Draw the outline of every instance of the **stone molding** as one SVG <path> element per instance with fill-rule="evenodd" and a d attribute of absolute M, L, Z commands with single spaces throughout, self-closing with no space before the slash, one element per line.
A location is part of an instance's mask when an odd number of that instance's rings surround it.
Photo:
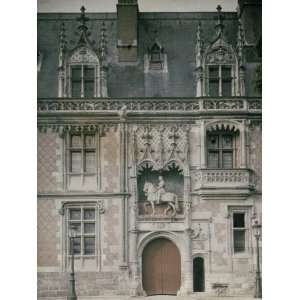
<path fill-rule="evenodd" d="M 94 112 L 112 112 L 118 114 L 118 111 L 125 107 L 128 115 L 135 113 L 149 113 L 166 112 L 182 114 L 183 113 L 193 113 L 226 111 L 233 112 L 256 112 L 261 113 L 262 106 L 261 103 L 261 98 L 255 97 L 237 97 L 221 98 L 202 97 L 200 98 L 131 98 L 133 99 L 123 98 L 114 99 L 106 98 L 72 99 L 68 98 L 42 98 L 38 99 L 37 106 L 38 115 L 42 115 L 46 113 L 55 113 Z"/>
<path fill-rule="evenodd" d="M 81 199 L 85 198 L 89 199 L 90 198 L 96 198 L 119 197 L 128 196 L 131 194 L 127 193 L 111 193 L 91 192 L 54 192 L 52 193 L 39 193 L 38 192 L 37 197 L 43 199 L 44 200 L 55 198 L 77 198 Z"/>

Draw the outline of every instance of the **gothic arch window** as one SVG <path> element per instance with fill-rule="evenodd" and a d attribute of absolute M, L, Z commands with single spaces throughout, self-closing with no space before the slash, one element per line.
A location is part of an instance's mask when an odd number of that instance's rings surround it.
<path fill-rule="evenodd" d="M 81 47 L 73 52 L 69 60 L 67 69 L 68 94 L 69 97 L 80 98 L 88 98 L 95 97 L 99 96 L 99 72 L 100 74 L 99 60 L 96 54 L 90 49 L 86 47 Z"/>

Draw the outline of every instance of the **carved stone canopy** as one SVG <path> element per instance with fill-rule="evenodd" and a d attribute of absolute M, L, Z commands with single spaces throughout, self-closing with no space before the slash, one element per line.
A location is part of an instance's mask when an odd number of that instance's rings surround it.
<path fill-rule="evenodd" d="M 230 122 L 224 121 L 221 121 L 213 123 L 207 125 L 206 127 L 206 131 L 210 132 L 217 131 L 227 131 L 236 132 L 240 131 L 239 124 L 237 124 Z"/>
<path fill-rule="evenodd" d="M 184 170 L 188 162 L 188 150 L 189 144 L 188 133 L 188 129 L 180 126 L 152 126 L 140 126 L 134 133 L 134 144 L 135 162 L 138 170 L 148 164 L 155 170 L 167 170 L 170 165 L 174 165 L 178 167 L 182 170 Z"/>
<path fill-rule="evenodd" d="M 72 64 L 95 64 L 95 65 L 99 64 L 99 60 L 95 52 L 91 49 L 84 46 L 77 48 L 72 54 L 69 59 L 69 63 Z"/>

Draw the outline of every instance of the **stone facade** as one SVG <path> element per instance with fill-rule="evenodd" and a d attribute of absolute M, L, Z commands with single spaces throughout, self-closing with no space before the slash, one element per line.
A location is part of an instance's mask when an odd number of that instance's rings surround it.
<path fill-rule="evenodd" d="M 68 292 L 68 274 L 71 260 L 68 234 L 70 223 L 77 226 L 75 265 L 76 292 L 78 296 L 125 295 L 146 295 L 143 279 L 144 250 L 157 238 L 170 240 L 180 252 L 180 287 L 175 292 L 182 295 L 200 292 L 204 295 L 248 296 L 254 293 L 256 262 L 255 240 L 252 227 L 254 220 L 261 220 L 261 97 L 250 81 L 260 60 L 256 53 L 256 43 L 260 38 L 260 32 L 253 33 L 252 21 L 246 18 L 251 14 L 243 1 L 239 1 L 240 13 L 222 13 L 219 7 L 217 13 L 141 13 L 137 11 L 137 1 L 118 1 L 118 14 L 86 14 L 84 8 L 76 18 L 73 14 L 38 14 L 38 48 L 43 57 L 38 76 L 38 297 L 65 297 Z M 210 66 L 218 66 L 219 74 L 223 73 L 222 65 L 230 66 L 232 74 L 230 96 L 223 95 L 222 85 L 218 85 L 219 96 L 208 95 L 211 82 L 206 79 Z M 201 291 L 195 290 L 194 284 L 196 277 L 193 265 L 196 258 L 202 258 L 204 287 Z M 238 227 L 241 239 L 236 239 L 235 215 L 244 218 Z M 94 69 L 94 76 L 85 79 L 87 67 Z M 89 82 L 93 82 L 93 96 L 87 96 Z M 75 97 L 75 84 L 79 82 L 80 97 Z M 256 6 L 255 14 L 259 14 L 260 1 L 253 1 Z M 160 195 L 156 190 L 160 183 L 163 189 Z M 75 73 L 80 69 L 81 75 L 75 79 Z M 134 15 L 130 22 L 125 21 Z"/>

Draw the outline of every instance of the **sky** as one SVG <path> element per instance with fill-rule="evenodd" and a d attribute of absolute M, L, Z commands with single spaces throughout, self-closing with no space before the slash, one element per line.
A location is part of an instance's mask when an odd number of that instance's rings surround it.
<path fill-rule="evenodd" d="M 187 12 L 194 11 L 215 11 L 218 4 L 222 5 L 223 11 L 235 11 L 237 6 L 237 0 L 138 0 L 139 8 L 140 11 L 158 12 L 161 11 L 178 12 L 183 11 Z M 116 5 L 119 0 L 37 0 L 38 6 L 38 12 L 79 12 L 80 7 L 83 5 L 85 6 L 88 12 L 116 12 Z"/>

